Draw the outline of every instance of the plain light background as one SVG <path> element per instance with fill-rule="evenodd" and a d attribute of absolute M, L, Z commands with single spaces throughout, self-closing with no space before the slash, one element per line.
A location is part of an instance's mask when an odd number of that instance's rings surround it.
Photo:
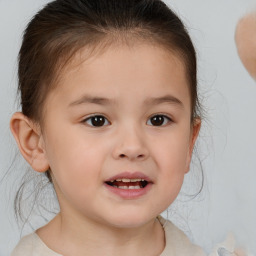
<path fill-rule="evenodd" d="M 251 79 L 239 60 L 234 43 L 234 34 L 236 23 L 242 15 L 256 7 L 256 0 L 168 0 L 167 2 L 186 24 L 191 35 L 198 53 L 199 75 L 199 85 L 201 97 L 205 108 L 206 116 L 202 131 L 198 150 L 203 166 L 205 177 L 204 189 L 201 195 L 193 200 L 184 200 L 177 203 L 170 212 L 168 216 L 175 221 L 177 225 L 184 229 L 193 241 L 201 245 L 208 253 L 215 244 L 224 240 L 228 232 L 232 231 L 236 238 L 238 245 L 245 246 L 256 256 L 256 148 L 256 82 Z M 16 107 L 17 65 L 16 60 L 21 41 L 22 32 L 33 14 L 41 7 L 49 1 L 43 0 L 0 0 L 0 161 L 0 179 L 12 162 L 16 147 L 9 131 L 9 120 Z M 12 199 L 17 185 L 15 182 L 20 170 L 16 170 L 14 175 L 9 174 L 0 184 L 0 256 L 8 256 L 20 237 L 20 232 L 13 216 Z M 186 179 L 185 187 L 193 186 L 190 182 L 191 174 Z"/>

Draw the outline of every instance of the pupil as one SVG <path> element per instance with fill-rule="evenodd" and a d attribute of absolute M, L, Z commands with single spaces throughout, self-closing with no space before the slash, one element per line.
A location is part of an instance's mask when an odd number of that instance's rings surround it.
<path fill-rule="evenodd" d="M 105 121 L 104 117 L 100 116 L 96 116 L 92 118 L 92 125 L 95 126 L 103 126 L 105 122 Z"/>
<path fill-rule="evenodd" d="M 156 116 L 152 118 L 151 119 L 151 123 L 155 126 L 161 126 L 164 122 L 164 117 L 160 116 Z"/>

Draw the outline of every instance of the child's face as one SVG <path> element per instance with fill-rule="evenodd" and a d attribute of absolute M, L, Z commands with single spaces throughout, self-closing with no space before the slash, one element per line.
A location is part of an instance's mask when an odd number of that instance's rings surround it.
<path fill-rule="evenodd" d="M 180 190 L 185 173 L 188 171 L 193 145 L 199 125 L 194 130 L 191 123 L 190 95 L 183 65 L 179 58 L 160 48 L 147 45 L 141 45 L 134 47 L 113 47 L 107 50 L 103 54 L 95 56 L 77 66 L 68 68 L 63 74 L 59 85 L 49 95 L 46 101 L 43 135 L 43 141 L 45 156 L 50 166 L 61 209 L 63 214 L 72 212 L 73 216 L 82 216 L 91 221 L 97 221 L 111 226 L 126 227 L 135 227 L 147 222 L 155 217 L 163 211 L 173 202 Z M 112 182 L 117 179 L 135 179 L 132 184 L 127 180 Z"/>

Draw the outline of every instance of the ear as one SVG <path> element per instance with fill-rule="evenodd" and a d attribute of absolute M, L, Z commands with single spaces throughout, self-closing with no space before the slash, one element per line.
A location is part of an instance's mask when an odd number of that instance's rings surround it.
<path fill-rule="evenodd" d="M 190 138 L 188 154 L 187 159 L 186 173 L 188 172 L 190 168 L 190 164 L 194 147 L 196 141 L 201 127 L 201 119 L 199 118 L 195 118 L 193 122 L 191 130 L 191 134 Z"/>
<path fill-rule="evenodd" d="M 17 111 L 12 117 L 10 123 L 10 128 L 13 135 L 15 139 L 21 153 L 26 160 L 35 171 L 39 172 L 43 172 L 48 171 L 49 167 L 44 148 L 43 140 L 40 129 L 38 125 L 23 114 Z"/>

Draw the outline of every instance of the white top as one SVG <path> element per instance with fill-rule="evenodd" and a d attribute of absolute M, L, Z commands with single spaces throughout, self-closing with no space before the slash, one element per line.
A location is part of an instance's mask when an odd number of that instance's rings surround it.
<path fill-rule="evenodd" d="M 201 248 L 191 243 L 186 235 L 180 230 L 171 222 L 159 216 L 158 218 L 164 229 L 165 233 L 165 239 L 166 245 L 164 251 L 158 256 L 206 256 L 206 255 Z M 49 248 L 45 244 L 35 232 L 22 238 L 10 256 L 63 256 L 55 252 Z M 226 242 L 217 246 L 214 251 L 210 256 L 216 256 L 233 255 L 231 254 L 226 254 L 227 251 L 232 252 L 234 249 L 234 245 L 232 237 L 229 237 Z"/>
<path fill-rule="evenodd" d="M 192 244 L 184 233 L 175 226 L 175 225 L 159 216 L 158 218 L 160 222 L 164 228 L 165 233 L 166 245 L 164 250 L 160 256 L 176 256 L 174 255 L 185 256 L 189 255 L 192 256 L 205 256 L 204 252 L 197 246 Z M 31 234 L 26 236 L 22 238 L 10 256 L 25 256 L 23 255 L 30 256 L 63 256 L 49 249 L 44 242 L 40 238 L 35 232 Z"/>

